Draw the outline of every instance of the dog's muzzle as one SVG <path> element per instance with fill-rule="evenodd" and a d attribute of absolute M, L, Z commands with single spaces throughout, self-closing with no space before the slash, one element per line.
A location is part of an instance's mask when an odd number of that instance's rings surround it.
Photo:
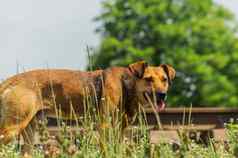
<path fill-rule="evenodd" d="M 154 98 L 155 100 L 156 98 L 156 105 L 153 105 L 157 112 L 164 110 L 165 106 L 166 106 L 165 101 L 167 97 L 167 94 L 165 93 L 158 92 L 154 93 L 150 92 L 145 92 L 144 95 L 145 99 L 150 102 L 153 103 L 155 102 Z"/>
<path fill-rule="evenodd" d="M 165 101 L 167 97 L 167 94 L 166 93 L 162 93 L 158 92 L 157 94 L 156 92 L 156 99 L 157 99 Z"/>

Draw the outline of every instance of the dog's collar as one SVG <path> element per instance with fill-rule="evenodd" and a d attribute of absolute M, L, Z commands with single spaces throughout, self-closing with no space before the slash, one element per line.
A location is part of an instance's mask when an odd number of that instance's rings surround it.
<path fill-rule="evenodd" d="M 97 101 L 96 105 L 97 104 L 98 107 L 100 105 L 100 101 L 102 97 L 102 95 L 103 91 L 102 93 L 103 86 L 102 88 L 103 84 L 103 75 L 101 75 L 97 76 L 94 80 L 94 85 L 97 99 L 96 97 Z"/>

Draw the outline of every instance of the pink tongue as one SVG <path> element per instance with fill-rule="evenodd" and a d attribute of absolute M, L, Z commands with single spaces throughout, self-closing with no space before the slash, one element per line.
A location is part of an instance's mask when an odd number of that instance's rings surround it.
<path fill-rule="evenodd" d="M 165 109 L 165 102 L 161 100 L 157 103 L 156 110 L 158 112 L 159 112 Z"/>

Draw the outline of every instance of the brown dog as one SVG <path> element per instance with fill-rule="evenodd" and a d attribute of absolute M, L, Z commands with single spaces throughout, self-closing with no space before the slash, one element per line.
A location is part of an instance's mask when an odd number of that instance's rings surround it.
<path fill-rule="evenodd" d="M 63 117 L 69 117 L 72 107 L 77 115 L 83 115 L 84 111 L 84 100 L 88 95 L 95 96 L 98 101 L 97 108 L 102 116 L 107 112 L 111 113 L 118 109 L 122 111 L 130 118 L 138 111 L 138 103 L 142 105 L 147 104 L 155 95 L 156 101 L 155 109 L 159 111 L 163 109 L 165 105 L 164 100 L 169 86 L 175 75 L 175 70 L 170 66 L 163 64 L 157 67 L 149 66 L 143 61 L 129 65 L 128 67 L 114 67 L 103 70 L 99 70 L 92 72 L 86 72 L 66 70 L 37 70 L 19 74 L 10 78 L 3 82 L 0 86 L 0 143 L 6 144 L 16 136 L 22 133 L 25 143 L 31 144 L 34 136 L 33 133 L 29 127 L 38 112 L 44 110 L 46 115 L 56 115 L 57 109 L 61 109 Z M 106 101 L 108 104 L 102 104 L 102 101 Z"/>

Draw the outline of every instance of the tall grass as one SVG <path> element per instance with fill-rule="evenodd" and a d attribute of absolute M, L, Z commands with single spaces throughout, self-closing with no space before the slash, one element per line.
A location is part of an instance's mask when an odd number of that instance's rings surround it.
<path fill-rule="evenodd" d="M 60 118 L 61 113 L 60 110 L 58 111 L 60 126 L 59 125 L 60 131 L 58 135 L 54 137 L 50 136 L 46 127 L 47 122 L 43 120 L 39 124 L 38 130 L 39 132 L 42 145 L 34 147 L 33 157 L 38 158 L 48 157 L 67 158 L 69 157 L 74 158 L 146 158 L 154 157 L 152 158 L 172 158 L 176 157 L 183 158 L 228 158 L 237 157 L 238 151 L 238 126 L 236 123 L 232 122 L 226 125 L 228 138 L 227 143 L 221 142 L 215 142 L 214 140 L 210 139 L 208 144 L 198 144 L 188 138 L 183 130 L 179 132 L 180 139 L 180 144 L 177 148 L 172 144 L 166 143 L 154 144 L 150 144 L 149 139 L 149 132 L 146 123 L 145 117 L 143 117 L 143 110 L 141 109 L 137 118 L 139 123 L 137 127 L 133 127 L 122 135 L 121 130 L 121 115 L 119 110 L 116 114 L 117 119 L 112 121 L 112 116 L 107 116 L 106 122 L 107 126 L 103 127 L 100 127 L 102 120 L 97 112 L 97 111 L 90 98 L 86 98 L 84 116 L 79 118 L 72 110 L 72 118 L 77 120 L 76 126 L 80 129 L 73 133 L 71 129 L 75 127 L 67 126 Z M 0 157 L 7 158 L 16 158 L 20 156 L 20 151 L 15 143 L 0 147 Z"/>

